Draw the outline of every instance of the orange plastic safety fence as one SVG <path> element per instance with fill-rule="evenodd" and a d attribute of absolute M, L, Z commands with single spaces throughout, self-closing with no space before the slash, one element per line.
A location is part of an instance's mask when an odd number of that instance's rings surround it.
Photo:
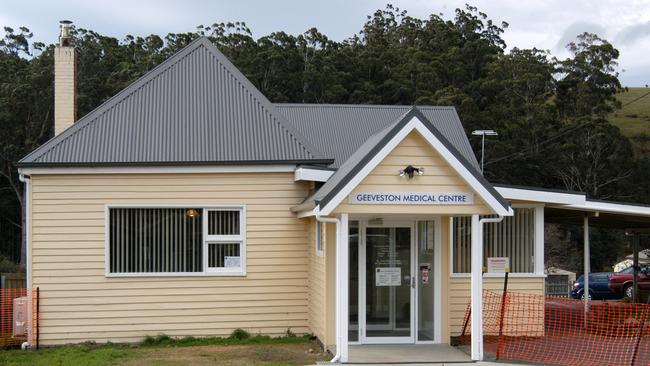
<path fill-rule="evenodd" d="M 556 297 L 510 292 L 504 297 L 502 293 L 486 290 L 483 297 L 484 305 L 483 317 L 484 351 L 488 357 L 506 361 L 517 361 L 549 365 L 592 366 L 603 365 L 650 365 L 650 305 L 619 302 L 591 301 L 586 312 L 583 301 Z M 467 324 L 464 335 L 460 340 L 461 344 L 470 344 L 470 307 L 468 306 L 466 316 Z"/>
<path fill-rule="evenodd" d="M 5 289 L 0 289 L 0 346 L 17 346 L 27 342 L 33 345 L 37 344 L 38 321 L 39 322 L 37 309 L 38 301 L 38 290 L 32 290 L 24 288 L 9 288 Z"/>

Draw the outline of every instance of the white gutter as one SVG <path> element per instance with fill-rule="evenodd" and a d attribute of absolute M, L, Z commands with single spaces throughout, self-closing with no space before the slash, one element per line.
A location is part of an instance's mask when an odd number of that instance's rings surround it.
<path fill-rule="evenodd" d="M 329 363 L 338 363 L 341 358 L 341 331 L 340 327 L 341 319 L 341 300 L 340 302 L 341 277 L 340 273 L 341 269 L 340 256 L 341 258 L 340 241 L 340 227 L 341 221 L 337 218 L 322 217 L 316 213 L 315 217 L 318 222 L 332 223 L 336 223 L 336 294 L 335 298 L 336 305 L 335 309 L 336 329 L 336 353 Z"/>
<path fill-rule="evenodd" d="M 475 361 L 481 361 L 483 358 L 483 321 L 482 317 L 483 313 L 483 254 L 483 225 L 486 223 L 495 223 L 500 222 L 505 218 L 501 215 L 495 218 L 487 218 L 479 219 L 479 215 L 472 215 L 472 237 L 471 274 L 471 359 Z"/>

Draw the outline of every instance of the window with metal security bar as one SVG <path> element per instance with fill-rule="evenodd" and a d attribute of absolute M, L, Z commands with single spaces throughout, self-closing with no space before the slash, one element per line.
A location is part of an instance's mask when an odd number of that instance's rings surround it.
<path fill-rule="evenodd" d="M 494 257 L 502 258 L 507 257 L 509 261 L 509 271 L 513 273 L 535 273 L 535 267 L 534 255 L 535 251 L 535 208 L 514 208 L 514 216 L 504 218 L 503 222 L 486 224 L 483 231 L 484 255 L 483 265 L 487 267 L 487 258 Z M 452 218 L 451 231 L 452 267 L 453 273 L 471 273 L 471 217 L 465 216 Z"/>
<path fill-rule="evenodd" d="M 241 275 L 245 274 L 245 220 L 243 207 L 222 207 L 212 208 L 190 207 L 107 207 L 107 276 L 172 275 L 195 275 L 208 274 Z"/>

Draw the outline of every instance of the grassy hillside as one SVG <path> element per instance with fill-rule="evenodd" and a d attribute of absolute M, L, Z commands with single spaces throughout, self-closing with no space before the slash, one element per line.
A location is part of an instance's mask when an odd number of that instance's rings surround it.
<path fill-rule="evenodd" d="M 622 109 L 618 110 L 610 116 L 611 123 L 617 126 L 621 129 L 622 133 L 631 139 L 635 147 L 637 153 L 646 154 L 650 154 L 650 88 L 628 88 L 630 89 L 617 95 L 622 104 Z"/>

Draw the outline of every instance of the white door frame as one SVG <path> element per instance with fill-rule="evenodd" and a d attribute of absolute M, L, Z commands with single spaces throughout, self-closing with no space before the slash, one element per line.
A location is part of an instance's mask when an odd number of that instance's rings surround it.
<path fill-rule="evenodd" d="M 383 217 L 381 223 L 373 223 L 366 217 L 349 218 L 359 222 L 358 233 L 358 272 L 358 334 L 359 341 L 348 344 L 430 344 L 441 343 L 441 313 L 442 293 L 441 289 L 442 277 L 441 267 L 442 263 L 441 252 L 441 221 L 440 216 L 432 216 L 428 217 L 418 216 L 419 217 L 397 218 Z M 411 279 L 416 285 L 411 287 L 410 336 L 404 337 L 367 337 L 366 310 L 366 227 L 407 227 L 411 229 Z M 433 221 L 435 230 L 434 257 L 434 269 L 433 273 L 434 287 L 433 315 L 434 323 L 434 341 L 417 341 L 418 327 L 418 300 L 419 286 L 418 275 L 419 267 L 417 255 L 418 251 L 417 225 L 418 221 Z"/>

